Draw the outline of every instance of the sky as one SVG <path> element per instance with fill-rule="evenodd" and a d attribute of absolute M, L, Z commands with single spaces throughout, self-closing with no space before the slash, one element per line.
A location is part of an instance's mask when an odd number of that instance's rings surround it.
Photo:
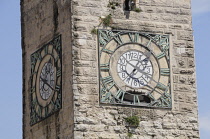
<path fill-rule="evenodd" d="M 197 86 L 198 98 L 199 112 L 200 132 L 200 138 L 203 139 L 209 139 L 210 137 L 210 100 L 210 92 L 209 88 L 210 84 L 209 78 L 210 79 L 210 49 L 209 43 L 210 37 L 210 0 L 192 0 L 193 21 L 194 37 L 195 45 L 196 65 Z"/>
<path fill-rule="evenodd" d="M 21 40 L 20 13 L 19 0 L 0 0 L 0 49 L 1 47 L 0 54 L 0 78 L 0 99 L 0 139 L 22 139 L 22 61 Z M 201 139 L 210 139 L 210 92 L 209 88 L 210 70 L 210 48 L 209 44 L 210 36 L 210 0 L 192 0 L 193 24 L 195 45 L 196 63 L 197 88 L 198 96 L 199 113 L 200 131 L 200 135 Z"/>
<path fill-rule="evenodd" d="M 0 71 L 0 139 L 22 139 L 22 57 L 21 45 L 20 28 L 20 19 L 19 0 L 0 0 L 0 49 L 1 47 L 0 54 L 0 64 L 1 62 Z"/>

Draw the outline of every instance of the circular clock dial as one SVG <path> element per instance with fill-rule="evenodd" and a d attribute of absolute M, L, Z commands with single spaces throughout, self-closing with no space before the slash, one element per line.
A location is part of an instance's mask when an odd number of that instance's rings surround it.
<path fill-rule="evenodd" d="M 103 103 L 110 103 L 127 105 L 146 106 L 151 107 L 156 106 L 167 107 L 171 107 L 170 81 L 169 50 L 169 37 L 166 35 L 157 35 L 153 34 L 143 33 L 124 31 L 117 31 L 99 30 L 99 48 L 100 56 L 99 54 L 100 88 L 100 101 Z"/>
<path fill-rule="evenodd" d="M 54 113 L 56 111 L 60 109 L 61 109 L 62 99 L 62 70 L 61 41 L 61 37 L 59 36 L 54 39 L 36 51 L 31 55 L 31 115 L 30 113 L 31 121 L 31 125 L 32 125 L 40 121 Z"/>
<path fill-rule="evenodd" d="M 117 69 L 119 77 L 123 80 L 124 83 L 131 87 L 138 88 L 142 87 L 146 85 L 147 85 L 150 80 L 149 76 L 150 77 L 151 77 L 153 73 L 153 70 L 151 62 L 149 59 L 149 57 L 145 55 L 141 52 L 140 51 L 132 50 L 133 51 L 128 51 L 121 55 L 118 61 L 117 65 Z"/>
<path fill-rule="evenodd" d="M 42 99 L 46 100 L 51 96 L 54 89 L 55 83 L 54 76 L 55 74 L 53 65 L 50 60 L 47 64 L 46 62 L 42 69 L 40 79 L 40 94 L 42 98 Z"/>
<path fill-rule="evenodd" d="M 50 45 L 49 50 L 51 50 L 50 53 L 43 53 L 46 51 L 42 50 L 42 58 L 38 64 L 37 62 L 37 69 L 35 85 L 36 89 L 36 97 L 39 104 L 40 105 L 44 108 L 44 107 L 48 107 L 50 111 L 51 109 L 52 111 L 51 107 L 52 107 L 56 97 L 57 97 L 59 89 L 60 89 L 60 77 L 61 73 L 59 69 L 60 67 L 60 60 L 57 60 L 57 63 L 56 60 L 57 55 L 56 52 L 53 56 L 51 53 L 53 53 L 53 49 L 50 49 L 52 46 L 51 47 Z"/>

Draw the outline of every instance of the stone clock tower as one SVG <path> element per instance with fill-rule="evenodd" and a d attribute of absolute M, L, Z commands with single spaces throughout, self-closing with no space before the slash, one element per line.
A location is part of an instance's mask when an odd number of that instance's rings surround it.
<path fill-rule="evenodd" d="M 122 139 L 131 138 L 138 139 L 199 139 L 198 120 L 194 49 L 191 13 L 191 0 L 85 0 L 21 0 L 21 7 L 23 70 L 23 138 L 28 139 L 69 139 L 73 138 L 78 139 Z"/>

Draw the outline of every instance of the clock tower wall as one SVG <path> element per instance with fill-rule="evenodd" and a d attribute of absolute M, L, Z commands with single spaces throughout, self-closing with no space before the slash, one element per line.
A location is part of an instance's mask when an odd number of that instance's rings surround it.
<path fill-rule="evenodd" d="M 194 49 L 191 13 L 191 5 L 190 0 L 181 0 L 177 1 L 171 0 L 157 0 L 153 1 L 143 0 L 136 1 L 136 7 L 141 9 L 141 12 L 127 11 L 123 11 L 123 0 L 109 1 L 100 0 L 98 1 L 92 0 L 84 1 L 86 0 L 76 1 L 72 1 L 72 7 L 73 46 L 73 82 L 74 104 L 74 121 L 75 125 L 74 130 L 74 138 L 124 138 L 128 137 L 128 133 L 132 133 L 134 138 L 154 138 L 158 139 L 163 138 L 172 138 L 183 139 L 192 138 L 194 139 L 199 138 L 198 125 L 197 98 L 195 75 L 194 53 Z M 98 65 L 99 59 L 97 35 L 91 32 L 94 28 L 99 29 L 130 30 L 149 33 L 169 35 L 170 45 L 170 70 L 172 102 L 172 109 L 160 109 L 114 105 L 105 105 L 100 103 L 99 88 L 99 71 Z M 136 128 L 126 126 L 125 118 L 130 116 L 136 116 L 140 117 L 140 125 Z M 110 14 L 112 15 L 112 24 L 108 27 L 98 26 L 102 20 L 98 17 L 105 17 Z M 108 6 L 112 2 L 116 2 L 120 5 L 113 9 Z"/>
<path fill-rule="evenodd" d="M 191 13 L 191 0 L 134 0 L 135 4 L 130 12 L 128 5 L 129 0 L 44 0 L 21 0 L 21 8 L 23 67 L 23 138 L 30 139 L 51 139 L 58 138 L 62 139 L 73 138 L 78 139 L 101 138 L 127 138 L 131 134 L 133 138 L 148 139 L 199 139 L 196 83 L 195 70 L 194 48 Z M 171 107 L 165 108 L 155 107 L 146 107 L 134 105 L 129 106 L 127 105 L 107 104 L 101 103 L 101 99 L 99 93 L 101 90 L 100 81 L 100 53 L 100 44 L 98 36 L 95 29 L 115 30 L 125 32 L 131 31 L 152 34 L 157 34 L 169 36 L 170 75 Z M 32 86 L 31 73 L 31 62 L 30 58 L 32 54 L 56 38 L 61 35 L 62 55 L 62 108 L 34 124 L 30 124 L 31 120 L 30 116 L 31 110 L 31 90 Z M 131 116 L 136 116 L 140 118 L 139 127 L 131 126 L 124 120 Z M 111 23 L 107 25 L 103 25 L 103 19 L 109 15 L 111 14 Z M 158 68 L 153 67 L 154 71 Z"/>
<path fill-rule="evenodd" d="M 69 84 L 72 84 L 72 58 L 71 54 L 72 50 L 72 42 L 71 38 L 72 34 L 71 29 L 71 5 L 69 1 L 39 0 L 21 0 L 21 11 L 22 35 L 23 69 L 23 138 L 28 139 L 55 139 L 73 138 L 73 101 L 72 86 Z M 40 121 L 35 124 L 31 123 L 31 97 L 31 90 L 32 84 L 31 77 L 31 56 L 33 53 L 47 44 L 52 42 L 53 39 L 59 36 L 62 38 L 60 44 L 62 48 L 62 61 L 63 65 L 62 80 L 62 108 L 58 111 Z"/>

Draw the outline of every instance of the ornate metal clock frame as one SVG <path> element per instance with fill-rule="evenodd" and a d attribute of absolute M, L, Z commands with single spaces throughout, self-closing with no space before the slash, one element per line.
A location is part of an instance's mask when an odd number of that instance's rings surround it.
<path fill-rule="evenodd" d="M 32 54 L 31 55 L 31 104 L 30 121 L 31 125 L 33 125 L 44 119 L 48 117 L 60 109 L 61 109 L 62 105 L 62 52 L 61 39 L 61 35 L 60 35 L 56 37 L 51 41 Z"/>
<path fill-rule="evenodd" d="M 117 105 L 138 106 L 146 107 L 167 108 L 172 108 L 171 89 L 171 81 L 169 51 L 169 35 L 164 35 L 145 33 L 138 32 L 132 31 L 124 31 L 102 30 L 98 30 L 98 35 L 99 67 L 100 97 L 100 104 L 113 104 Z"/>

